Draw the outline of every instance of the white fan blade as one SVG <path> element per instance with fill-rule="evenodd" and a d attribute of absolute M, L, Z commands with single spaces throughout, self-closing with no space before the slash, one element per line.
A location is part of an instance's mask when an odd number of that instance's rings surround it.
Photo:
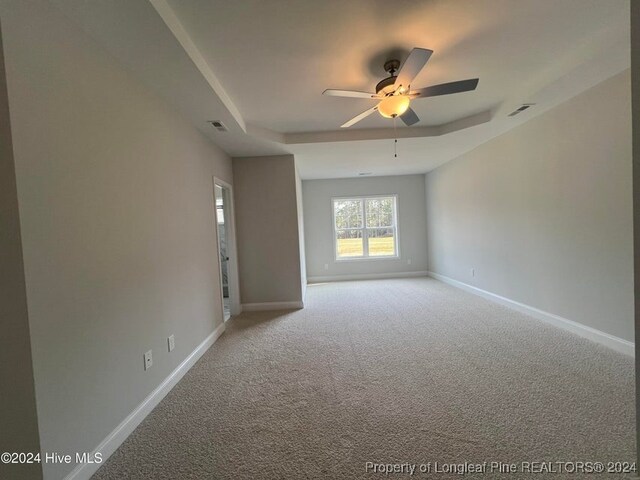
<path fill-rule="evenodd" d="M 341 126 L 341 128 L 346 128 L 351 126 L 365 118 L 375 112 L 378 108 L 377 104 L 376 106 L 358 115 Z"/>
<path fill-rule="evenodd" d="M 414 48 L 410 53 L 408 57 L 402 66 L 398 74 L 394 85 L 394 89 L 397 89 L 401 87 L 407 92 L 410 87 L 410 85 L 428 61 L 433 52 L 432 50 L 420 48 Z"/>
<path fill-rule="evenodd" d="M 344 90 L 328 89 L 323 92 L 323 95 L 336 96 L 340 97 L 361 98 L 375 99 L 380 98 L 379 95 L 371 93 L 356 91 Z"/>
<path fill-rule="evenodd" d="M 475 90 L 480 79 L 476 78 L 475 79 L 471 79 L 451 82 L 427 87 L 410 92 L 408 96 L 422 98 L 445 95 L 470 91 Z"/>

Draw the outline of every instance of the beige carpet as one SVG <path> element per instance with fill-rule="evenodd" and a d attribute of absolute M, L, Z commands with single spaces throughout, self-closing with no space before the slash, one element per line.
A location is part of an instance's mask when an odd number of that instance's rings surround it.
<path fill-rule="evenodd" d="M 96 474 L 95 479 L 302 479 L 405 478 L 409 475 L 366 472 L 366 463 L 433 464 L 494 461 L 513 463 L 541 461 L 633 461 L 635 451 L 633 359 L 429 278 L 320 284 L 308 287 L 307 307 L 301 311 L 248 313 L 232 320 L 226 332 Z M 468 478 L 626 478 L 622 475 L 528 474 L 499 475 L 489 473 Z M 423 474 L 416 470 L 413 478 L 462 478 L 451 474 Z"/>

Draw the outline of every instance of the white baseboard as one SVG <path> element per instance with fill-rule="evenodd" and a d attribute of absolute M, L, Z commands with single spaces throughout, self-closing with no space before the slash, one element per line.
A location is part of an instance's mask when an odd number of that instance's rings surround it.
<path fill-rule="evenodd" d="M 308 284 L 324 282 L 345 281 L 361 280 L 380 279 L 402 278 L 417 277 L 424 277 L 429 275 L 429 272 L 425 271 L 410 271 L 406 272 L 377 273 L 373 274 L 352 274 L 342 275 L 322 276 L 308 277 Z"/>
<path fill-rule="evenodd" d="M 262 311 L 283 310 L 300 309 L 305 307 L 302 301 L 292 301 L 290 302 L 272 302 L 256 303 L 242 304 L 242 311 Z"/>
<path fill-rule="evenodd" d="M 635 344 L 623 339 L 582 324 L 536 308 L 478 288 L 448 277 L 432 272 L 427 272 L 430 277 L 472 293 L 531 316 L 539 320 L 553 325 L 559 328 L 569 331 L 582 337 L 601 344 L 614 350 L 629 356 L 635 356 Z"/>
<path fill-rule="evenodd" d="M 209 349 L 225 330 L 224 322 L 216 328 L 187 358 L 148 396 L 94 449 L 90 458 L 94 458 L 94 454 L 98 452 L 102 454 L 102 464 L 78 464 L 63 480 L 88 480 L 117 449 L 144 419 L 160 402 L 205 352 Z"/>

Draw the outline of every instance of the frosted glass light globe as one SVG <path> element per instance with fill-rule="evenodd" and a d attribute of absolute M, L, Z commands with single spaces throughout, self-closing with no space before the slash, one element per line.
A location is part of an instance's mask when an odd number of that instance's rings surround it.
<path fill-rule="evenodd" d="M 404 95 L 393 95 L 384 98 L 378 106 L 378 110 L 380 114 L 384 117 L 389 118 L 393 118 L 401 115 L 406 112 L 409 107 L 410 102 L 410 98 Z"/>

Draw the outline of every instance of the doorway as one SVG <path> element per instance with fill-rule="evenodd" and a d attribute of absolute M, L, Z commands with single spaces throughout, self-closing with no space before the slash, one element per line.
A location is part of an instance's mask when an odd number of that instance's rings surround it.
<path fill-rule="evenodd" d="M 230 319 L 232 315 L 239 313 L 239 303 L 237 283 L 237 264 L 235 256 L 235 237 L 231 185 L 216 178 L 214 180 L 215 211 L 218 257 L 218 262 L 220 273 L 220 279 L 223 316 L 225 322 Z"/>

